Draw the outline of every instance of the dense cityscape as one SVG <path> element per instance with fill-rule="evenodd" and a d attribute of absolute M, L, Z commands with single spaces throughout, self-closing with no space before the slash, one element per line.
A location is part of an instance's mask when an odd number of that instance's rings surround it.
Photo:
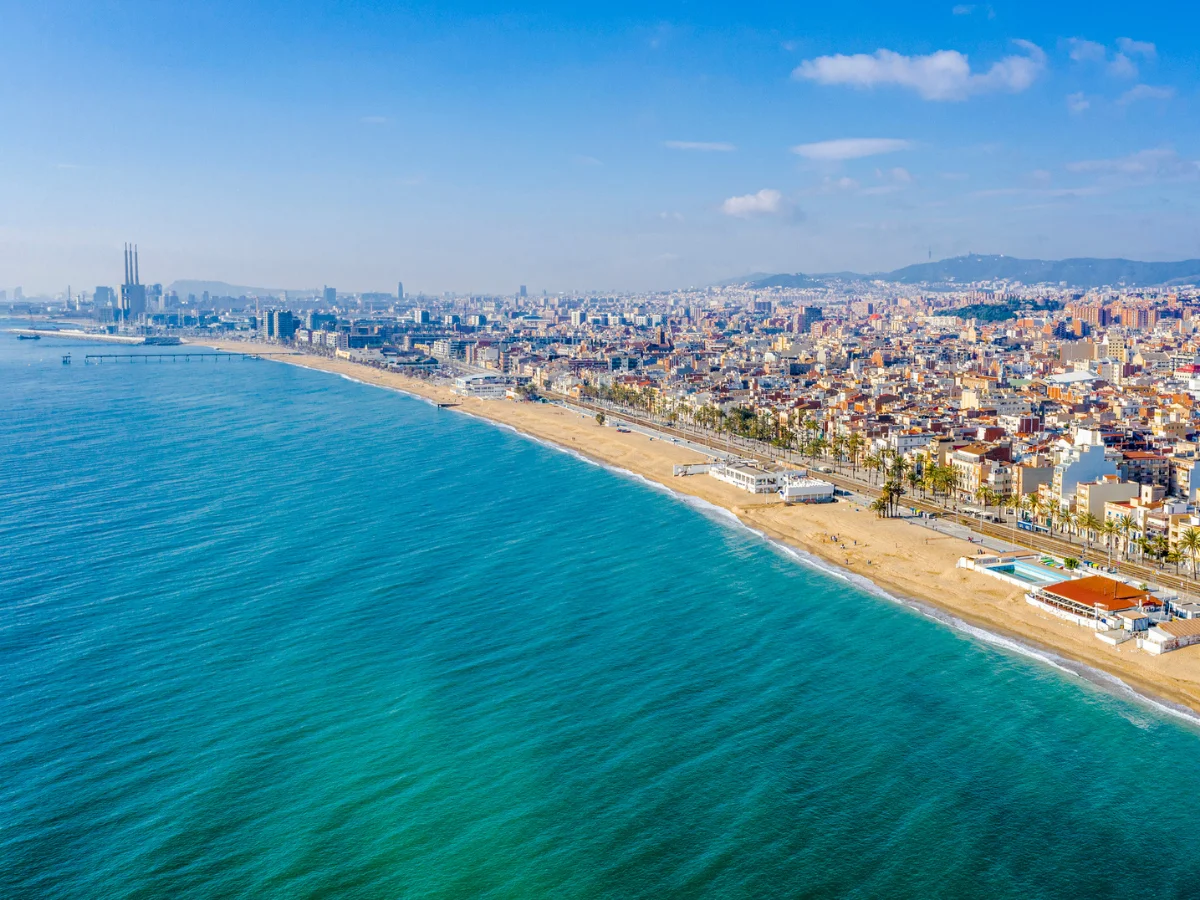
<path fill-rule="evenodd" d="M 808 463 L 871 490 L 879 516 L 931 503 L 975 519 L 979 528 L 1010 521 L 1027 533 L 1076 540 L 1084 563 L 1154 564 L 1163 574 L 1195 568 L 1200 542 L 1197 397 L 1200 393 L 1200 291 L 1193 287 L 1080 289 L 1004 282 L 923 285 L 831 280 L 801 289 L 764 284 L 739 284 L 648 294 L 531 296 L 523 286 L 510 296 L 407 296 L 401 283 L 395 293 L 342 294 L 335 289 L 261 296 L 187 295 L 140 282 L 137 251 L 127 247 L 124 286 L 38 302 L 13 299 L 10 311 L 44 315 L 102 338 L 160 343 L 211 338 L 252 340 L 426 378 L 453 379 L 459 394 L 487 399 L 552 397 L 738 443 L 753 474 L 722 473 L 749 490 L 801 494 L 812 486 L 749 457 Z M 1200 615 L 1195 604 L 1176 603 L 1174 614 Z M 1064 567 L 1074 570 L 1081 560 L 1067 555 Z M 1082 611 L 1101 621 L 1103 611 Z"/>

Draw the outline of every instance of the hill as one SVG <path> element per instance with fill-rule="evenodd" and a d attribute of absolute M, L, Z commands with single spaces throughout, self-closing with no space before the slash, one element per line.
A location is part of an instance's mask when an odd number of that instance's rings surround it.
<path fill-rule="evenodd" d="M 1200 260 L 1195 259 L 1176 262 L 1145 262 L 1121 259 L 1076 258 L 1052 261 L 1004 256 L 1005 255 L 971 255 L 909 266 L 876 277 L 890 281 L 907 284 L 926 283 L 967 283 L 998 280 L 1019 281 L 1028 284 L 1047 283 L 1052 284 L 1065 283 L 1070 287 L 1090 288 L 1121 285 L 1132 286 L 1162 285 L 1200 282 Z"/>
<path fill-rule="evenodd" d="M 212 296 L 278 296 L 284 293 L 284 289 L 236 285 L 220 281 L 187 279 L 175 281 L 168 286 L 168 290 L 173 290 L 183 297 L 189 294 L 201 295 L 206 291 Z M 289 289 L 289 293 L 303 293 L 312 294 L 317 292 L 311 288 L 305 291 Z"/>
<path fill-rule="evenodd" d="M 750 289 L 823 287 L 834 281 L 878 280 L 903 284 L 964 284 L 994 281 L 1010 281 L 1028 284 L 1064 284 L 1077 288 L 1095 288 L 1107 286 L 1126 286 L 1131 287 L 1186 284 L 1200 284 L 1200 259 L 1171 262 L 1146 262 L 1123 259 L 1077 258 L 1054 260 L 1024 259 L 1002 255 L 969 255 L 913 265 L 889 272 L 865 275 L 848 272 L 827 273 L 810 275 L 802 273 L 762 276 L 746 283 Z"/>

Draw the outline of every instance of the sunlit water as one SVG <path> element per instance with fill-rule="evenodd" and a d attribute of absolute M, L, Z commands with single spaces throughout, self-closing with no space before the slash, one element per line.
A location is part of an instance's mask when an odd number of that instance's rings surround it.
<path fill-rule="evenodd" d="M 801 563 L 720 516 L 512 433 L 396 393 L 269 361 L 82 366 L 83 353 L 131 350 L 0 338 L 0 897 L 915 897 L 1183 897 L 1200 895 L 1200 732 L 1186 723 L 1027 657 L 989 644 Z"/>

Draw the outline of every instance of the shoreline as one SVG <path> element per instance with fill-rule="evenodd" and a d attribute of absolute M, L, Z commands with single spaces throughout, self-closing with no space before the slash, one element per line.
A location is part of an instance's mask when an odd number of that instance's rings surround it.
<path fill-rule="evenodd" d="M 940 535 L 904 519 L 882 519 L 850 502 L 785 507 L 776 500 L 748 494 L 704 475 L 673 477 L 673 464 L 702 461 L 699 452 L 636 431 L 624 434 L 560 405 L 463 398 L 439 384 L 338 359 L 301 354 L 273 359 L 414 396 L 432 403 L 459 403 L 453 410 L 482 419 L 666 491 L 687 502 L 690 498 L 728 516 L 786 553 L 888 600 L 906 605 L 966 635 L 1036 659 L 1118 695 L 1126 694 L 1175 717 L 1200 726 L 1200 655 L 1185 649 L 1154 658 L 1140 651 L 1103 646 L 1089 631 L 1040 612 L 1024 601 L 1024 591 L 987 576 L 954 567 L 959 557 L 973 555 L 979 547 L 962 539 Z M 238 341 L 187 341 L 195 345 L 236 352 L 270 349 L 267 345 Z"/>

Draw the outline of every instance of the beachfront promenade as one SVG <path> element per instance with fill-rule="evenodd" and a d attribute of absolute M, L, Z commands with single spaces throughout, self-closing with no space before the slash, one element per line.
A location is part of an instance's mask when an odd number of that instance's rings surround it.
<path fill-rule="evenodd" d="M 856 492 L 873 499 L 880 495 L 879 487 L 866 477 L 858 477 L 848 465 L 831 460 L 811 461 L 797 453 L 725 433 L 720 434 L 695 426 L 672 425 L 656 417 L 607 402 L 554 396 L 559 402 L 590 412 L 602 412 L 623 418 L 657 432 L 707 448 L 722 455 L 733 453 L 765 463 L 785 463 L 813 468 L 814 464 L 831 470 L 819 472 L 820 477 L 833 483 L 839 488 Z M 985 543 L 990 549 L 1000 550 L 1006 547 L 1015 547 L 1062 558 L 1073 557 L 1097 566 L 1109 567 L 1107 550 L 1103 547 L 1076 542 L 1056 534 L 1032 532 L 1016 528 L 1014 524 L 984 522 L 964 514 L 951 502 L 946 503 L 906 494 L 901 503 L 902 508 L 939 517 L 933 520 L 916 517 L 901 517 L 943 533 L 949 532 L 945 525 L 951 522 L 964 531 L 954 536 L 997 541 L 1001 546 Z M 1114 557 L 1110 567 L 1123 576 L 1172 588 L 1187 596 L 1200 594 L 1200 583 L 1182 574 L 1177 575 L 1167 570 Z"/>

